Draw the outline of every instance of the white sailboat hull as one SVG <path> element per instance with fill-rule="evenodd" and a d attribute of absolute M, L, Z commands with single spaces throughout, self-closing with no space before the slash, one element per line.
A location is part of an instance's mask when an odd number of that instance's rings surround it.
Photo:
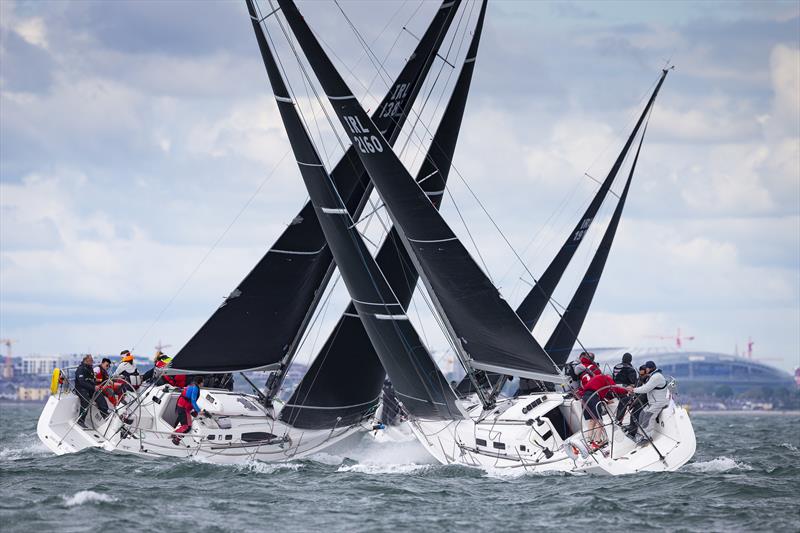
<path fill-rule="evenodd" d="M 692 425 L 686 410 L 672 403 L 661 412 L 651 443 L 637 445 L 606 415 L 603 420 L 608 444 L 591 452 L 579 402 L 555 393 L 524 396 L 499 402 L 498 408 L 481 419 L 473 418 L 461 420 L 437 421 L 415 419 L 409 421 L 409 426 L 425 448 L 440 463 L 499 469 L 521 469 L 532 472 L 562 472 L 619 475 L 647 471 L 673 471 L 688 462 L 695 453 L 696 441 Z M 469 411 L 477 415 L 481 410 L 478 404 Z M 524 414 L 523 408 L 538 403 Z"/>
<path fill-rule="evenodd" d="M 154 457 L 190 458 L 221 463 L 241 463 L 253 461 L 281 462 L 303 458 L 326 450 L 352 434 L 364 431 L 365 427 L 361 424 L 322 429 L 308 429 L 296 428 L 276 419 L 278 414 L 260 405 L 254 396 L 220 390 L 202 389 L 198 405 L 210 413 L 208 417 L 200 416 L 194 419 L 191 429 L 181 436 L 174 432 L 177 417 L 176 404 L 180 390 L 168 387 L 149 388 L 140 395 L 128 393 L 126 405 L 119 406 L 105 421 L 93 405 L 87 418 L 88 429 L 77 424 L 79 401 L 75 393 L 65 392 L 51 396 L 44 408 L 37 424 L 37 433 L 40 439 L 53 453 L 60 455 L 79 452 L 92 447 L 115 453 L 126 453 Z M 181 437 L 179 444 L 172 443 L 175 436 Z"/>

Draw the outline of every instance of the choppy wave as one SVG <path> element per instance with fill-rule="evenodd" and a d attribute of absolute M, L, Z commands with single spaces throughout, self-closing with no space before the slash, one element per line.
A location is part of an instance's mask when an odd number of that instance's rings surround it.
<path fill-rule="evenodd" d="M 29 434 L 21 433 L 7 444 L 11 445 L 0 448 L 0 461 L 12 461 L 41 456 L 50 455 L 51 453 L 43 443 L 39 440 L 37 436 Z"/>
<path fill-rule="evenodd" d="M 82 490 L 70 496 L 62 496 L 62 498 L 66 507 L 70 507 L 77 506 L 89 503 L 105 503 L 116 502 L 117 498 L 90 490 Z"/>
<path fill-rule="evenodd" d="M 781 442 L 780 446 L 789 450 L 793 452 L 797 452 L 800 451 L 798 448 L 790 443 L 784 443 L 786 442 L 782 443 Z"/>
<path fill-rule="evenodd" d="M 388 464 L 366 463 L 358 463 L 350 465 L 341 465 L 336 472 L 351 472 L 369 474 L 408 474 L 428 470 L 435 467 L 434 465 L 426 464 L 416 464 L 412 463 L 404 464 Z"/>
<path fill-rule="evenodd" d="M 693 472 L 712 473 L 718 473 L 736 470 L 748 471 L 753 469 L 751 466 L 743 462 L 738 462 L 731 458 L 723 456 L 710 460 L 691 463 L 685 466 L 684 470 Z"/>

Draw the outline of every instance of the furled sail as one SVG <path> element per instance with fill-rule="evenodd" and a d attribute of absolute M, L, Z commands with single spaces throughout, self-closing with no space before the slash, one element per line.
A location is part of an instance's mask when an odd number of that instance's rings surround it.
<path fill-rule="evenodd" d="M 534 328 L 560 280 L 598 212 L 626 157 L 630 148 L 654 102 L 666 75 L 664 71 L 634 128 L 597 193 L 564 244 L 538 281 L 518 307 L 517 314 L 530 330 Z"/>
<path fill-rule="evenodd" d="M 458 412 L 454 405 L 455 396 L 433 360 L 422 345 L 404 311 L 362 239 L 345 204 L 324 167 L 303 124 L 277 67 L 269 53 L 267 69 L 279 109 L 299 167 L 325 236 L 353 300 L 355 311 L 366 326 L 371 342 L 379 344 L 378 353 L 385 356 L 384 363 L 392 376 L 397 393 L 411 413 L 426 418 L 453 418 Z M 359 368 L 349 364 L 347 368 L 351 372 L 357 372 Z M 356 409 L 364 410 L 364 406 L 352 405 Z"/>
<path fill-rule="evenodd" d="M 333 272 L 333 260 L 311 202 L 302 209 L 268 252 L 173 359 L 172 369 L 190 372 L 225 372 L 278 368 L 292 356 Z M 453 19 L 461 0 L 443 3 L 408 61 L 373 116 L 391 143 L 395 141 Z M 349 212 L 356 218 L 362 212 L 372 185 L 354 150 L 351 146 L 330 174 Z M 266 43 L 253 2 L 248 0 L 248 7 L 263 58 Z"/>
<path fill-rule="evenodd" d="M 383 385 L 385 371 L 352 302 L 343 314 L 304 377 L 280 413 L 281 419 L 296 427 L 310 428 L 331 427 L 351 422 L 367 410 L 377 405 Z M 440 207 L 460 129 L 475 63 L 469 60 L 463 64 L 452 94 L 435 133 L 427 155 L 417 175 L 417 182 L 436 208 Z M 396 231 L 392 228 L 376 256 L 376 262 L 404 310 L 408 309 L 418 279 L 418 275 Z M 474 32 L 467 57 L 475 59 L 481 32 L 479 24 Z"/>
<path fill-rule="evenodd" d="M 372 122 L 329 60 L 294 4 L 289 0 L 279 0 L 279 4 L 312 67 L 378 191 L 432 298 L 447 326 L 468 368 L 475 368 L 552 381 L 562 381 L 561 376 L 553 363 L 481 269 L 398 159 L 377 126 Z"/>
<path fill-rule="evenodd" d="M 555 362 L 560 365 L 564 365 L 567 361 L 587 314 L 598 285 L 616 233 L 639 156 L 646 129 L 645 125 L 624 187 L 610 221 L 598 248 L 581 282 L 546 345 L 546 349 Z"/>

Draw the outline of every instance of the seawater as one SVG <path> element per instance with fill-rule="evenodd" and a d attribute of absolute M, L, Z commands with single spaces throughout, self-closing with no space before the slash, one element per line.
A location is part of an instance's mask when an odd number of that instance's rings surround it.
<path fill-rule="evenodd" d="M 341 455 L 322 454 L 308 460 L 279 464 L 255 463 L 227 466 L 181 460 L 154 460 L 90 450 L 79 454 L 58 457 L 50 454 L 36 437 L 35 428 L 41 405 L 0 405 L 0 528 L 3 532 L 28 531 L 309 531 L 586 531 L 654 530 L 669 531 L 800 531 L 800 416 L 693 414 L 698 443 L 697 456 L 678 472 L 611 477 L 566 475 L 538 475 L 432 464 L 415 442 L 384 446 L 365 440 Z"/>

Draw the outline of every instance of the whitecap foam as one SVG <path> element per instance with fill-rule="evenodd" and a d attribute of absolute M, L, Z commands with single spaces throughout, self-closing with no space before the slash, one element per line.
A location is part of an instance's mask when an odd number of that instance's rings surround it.
<path fill-rule="evenodd" d="M 409 463 L 407 464 L 389 464 L 367 463 L 357 463 L 350 465 L 343 465 L 338 468 L 337 472 L 343 473 L 346 472 L 351 472 L 367 474 L 408 474 L 428 470 L 434 465 Z"/>
<path fill-rule="evenodd" d="M 345 457 L 333 454 L 323 452 L 319 452 L 308 456 L 308 460 L 327 465 L 335 466 L 340 465 L 345 461 Z"/>
<path fill-rule="evenodd" d="M 105 503 L 118 501 L 117 499 L 108 495 L 89 490 L 84 490 L 78 492 L 71 496 L 62 496 L 65 506 L 70 507 L 81 505 L 88 503 Z"/>
<path fill-rule="evenodd" d="M 781 443 L 780 446 L 794 452 L 798 452 L 799 451 L 798 448 L 790 443 Z"/>
<path fill-rule="evenodd" d="M 41 456 L 50 454 L 50 452 L 44 444 L 34 437 L 35 441 L 31 444 L 27 442 L 33 438 L 26 435 L 25 438 L 19 437 L 12 442 L 16 446 L 0 448 L 0 460 L 11 461 L 33 457 Z"/>
<path fill-rule="evenodd" d="M 287 470 L 296 471 L 302 468 L 303 464 L 289 462 L 287 463 L 270 463 L 255 461 L 250 461 L 250 462 L 232 465 L 238 470 L 261 474 L 271 474 L 283 470 Z"/>
<path fill-rule="evenodd" d="M 731 458 L 722 456 L 711 460 L 691 463 L 687 465 L 684 469 L 688 471 L 707 473 L 719 473 L 734 470 L 752 470 L 751 466 L 745 463 L 737 462 Z"/>

